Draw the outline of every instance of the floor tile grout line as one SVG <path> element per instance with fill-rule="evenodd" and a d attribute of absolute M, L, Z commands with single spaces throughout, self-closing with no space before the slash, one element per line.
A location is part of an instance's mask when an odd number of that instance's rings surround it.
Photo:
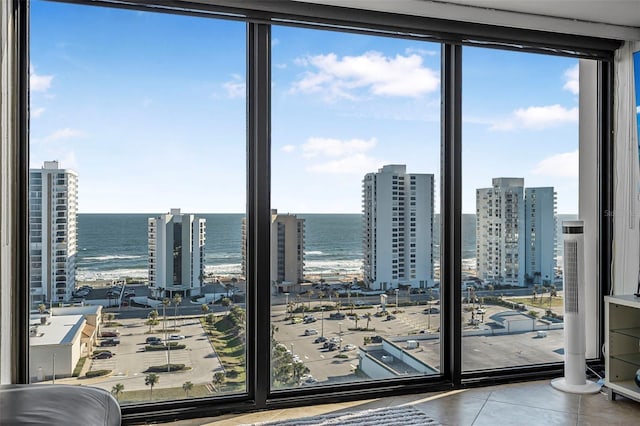
<path fill-rule="evenodd" d="M 476 422 L 478 418 L 484 409 L 487 403 L 490 399 L 490 398 L 493 393 L 493 391 L 492 390 L 484 401 L 481 408 L 475 416 L 471 424 L 471 426 L 473 426 Z"/>

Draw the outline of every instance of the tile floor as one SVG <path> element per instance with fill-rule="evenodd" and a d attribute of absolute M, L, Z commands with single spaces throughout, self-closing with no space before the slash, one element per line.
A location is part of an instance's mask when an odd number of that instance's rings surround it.
<path fill-rule="evenodd" d="M 389 406 L 404 405 L 411 405 L 423 411 L 441 424 L 455 426 L 482 426 L 533 425 L 537 426 L 556 425 L 572 425 L 589 426 L 593 425 L 620 426 L 640 425 L 640 403 L 618 396 L 615 401 L 609 401 L 605 392 L 589 395 L 579 395 L 564 393 L 552 388 L 549 381 L 530 382 L 439 393 L 420 394 L 296 408 L 274 410 L 247 414 L 227 415 L 216 418 L 210 418 L 187 420 L 170 423 L 177 426 L 232 426 L 289 419 L 323 414 L 372 409 Z"/>

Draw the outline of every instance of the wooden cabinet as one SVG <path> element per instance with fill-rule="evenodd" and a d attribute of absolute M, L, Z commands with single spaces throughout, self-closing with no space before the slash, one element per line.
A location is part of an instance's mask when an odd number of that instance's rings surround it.
<path fill-rule="evenodd" d="M 623 395 L 640 402 L 640 388 L 633 379 L 640 368 L 640 298 L 633 295 L 621 295 L 619 296 L 605 296 L 605 384 L 608 388 L 610 399 L 614 400 L 617 394 Z"/>

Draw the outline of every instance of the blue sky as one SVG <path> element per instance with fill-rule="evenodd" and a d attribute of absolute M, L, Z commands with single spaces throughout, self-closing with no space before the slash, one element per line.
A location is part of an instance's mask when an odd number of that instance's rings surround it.
<path fill-rule="evenodd" d="M 79 212 L 161 212 L 177 206 L 187 213 L 243 212 L 245 208 L 246 127 L 245 82 L 245 24 L 236 22 L 33 1 L 31 21 L 31 167 L 40 167 L 45 160 L 60 160 L 61 166 L 79 172 Z M 272 31 L 272 206 L 283 212 L 361 212 L 361 177 L 385 164 L 403 163 L 411 173 L 434 173 L 436 178 L 436 204 L 439 200 L 440 134 L 440 46 L 433 43 L 276 26 Z M 475 208 L 475 188 L 491 186 L 491 177 L 507 176 L 524 177 L 526 186 L 554 186 L 558 194 L 558 213 L 574 213 L 577 209 L 578 92 L 576 59 L 476 48 L 463 48 L 463 210 L 471 213 Z"/>

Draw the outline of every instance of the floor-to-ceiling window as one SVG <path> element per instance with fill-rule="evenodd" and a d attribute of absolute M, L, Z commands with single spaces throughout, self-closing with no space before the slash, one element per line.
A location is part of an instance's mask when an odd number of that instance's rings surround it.
<path fill-rule="evenodd" d="M 139 403 L 178 401 L 196 406 L 206 397 L 251 401 L 260 408 L 292 394 L 327 395 L 339 387 L 342 392 L 381 388 L 391 382 L 397 392 L 403 385 L 460 384 L 460 373 L 532 367 L 562 361 L 562 252 L 557 228 L 563 216 L 577 213 L 577 59 L 567 51 L 555 56 L 476 47 L 462 47 L 462 110 L 441 108 L 452 105 L 441 90 L 453 77 L 440 71 L 454 66 L 441 52 L 452 46 L 449 33 L 425 37 L 425 28 L 387 28 L 379 22 L 357 28 L 314 28 L 313 17 L 301 16 L 297 26 L 226 10 L 228 16 L 200 17 L 195 3 L 176 14 L 39 1 L 31 1 L 31 76 L 29 217 L 31 382 L 95 384 L 112 392 L 127 407 L 140 412 Z M 456 141 L 440 130 L 453 115 L 462 118 L 462 164 L 445 160 Z M 462 295 L 452 306 L 461 310 L 460 340 L 449 340 L 455 319 L 445 295 L 454 289 Z M 440 269 L 459 237 L 460 280 Z M 445 202 L 445 188 L 463 199 L 460 211 Z M 75 342 L 71 352 L 50 349 L 65 338 Z M 267 192 L 271 211 L 251 198 Z M 456 172 L 463 176 L 460 191 L 453 184 Z M 260 221 L 269 214 L 269 232 Z M 267 296 L 251 303 L 253 293 Z M 450 355 L 461 350 L 461 363 Z M 459 219 L 461 232 L 450 225 Z"/>
<path fill-rule="evenodd" d="M 272 195 L 271 272 L 272 388 L 324 386 L 356 381 L 440 374 L 439 303 L 440 75 L 440 44 L 420 41 L 276 26 L 272 32 Z"/>
<path fill-rule="evenodd" d="M 563 221 L 578 219 L 578 60 L 555 56 L 470 47 L 463 50 L 462 230 L 462 326 L 463 370 L 468 371 L 510 367 L 563 361 L 563 252 L 561 226 Z"/>
<path fill-rule="evenodd" d="M 30 378 L 33 383 L 89 384 L 111 391 L 123 404 L 221 395 L 246 391 L 244 279 L 241 268 L 241 223 L 245 213 L 246 23 L 151 12 L 31 1 L 30 68 L 31 98 L 30 131 L 30 249 L 31 261 Z"/>

